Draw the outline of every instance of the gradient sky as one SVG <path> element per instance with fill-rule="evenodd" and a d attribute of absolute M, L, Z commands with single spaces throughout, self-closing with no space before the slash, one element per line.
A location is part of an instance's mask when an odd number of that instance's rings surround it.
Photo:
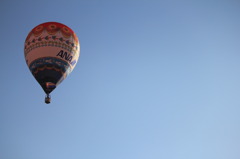
<path fill-rule="evenodd" d="M 0 159 L 240 159 L 240 30 L 240 2 L 236 0 L 113 0 L 43 0 L 39 1 L 13 0 L 0 0 L 0 18 L 1 22 L 0 33 L 1 66 L 0 107 Z M 25 38 L 32 28 L 41 23 L 49 21 L 55 21 L 65 24 L 74 30 L 78 36 L 81 43 L 81 54 L 77 65 L 70 75 L 52 94 L 52 102 L 49 106 L 44 103 L 45 94 L 31 74 L 25 62 L 23 50 Z"/>

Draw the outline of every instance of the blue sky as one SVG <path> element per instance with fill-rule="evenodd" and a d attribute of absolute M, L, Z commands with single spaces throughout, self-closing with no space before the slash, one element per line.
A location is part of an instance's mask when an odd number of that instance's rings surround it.
<path fill-rule="evenodd" d="M 173 0 L 123 0 L 119 1 L 109 0 L 76 0 L 30 1 L 4 0 L 0 2 L 1 35 L 0 44 L 1 54 L 1 61 L 0 65 L 2 69 L 0 92 L 0 159 L 7 159 L 145 159 L 240 159 L 240 154 L 240 65 L 240 3 L 236 0 L 185 0 L 181 1 Z M 25 38 L 30 30 L 37 25 L 49 21 L 55 21 L 65 24 L 74 30 L 78 36 L 81 43 L 81 54 L 77 65 L 71 74 L 52 94 L 52 102 L 49 106 L 44 103 L 44 92 L 32 76 L 25 62 L 23 50 Z"/>

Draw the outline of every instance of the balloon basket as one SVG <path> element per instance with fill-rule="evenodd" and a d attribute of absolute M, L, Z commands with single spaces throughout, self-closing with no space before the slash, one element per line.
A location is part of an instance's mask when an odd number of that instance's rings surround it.
<path fill-rule="evenodd" d="M 51 103 L 51 98 L 49 94 L 47 94 L 45 98 L 45 103 L 47 104 Z"/>

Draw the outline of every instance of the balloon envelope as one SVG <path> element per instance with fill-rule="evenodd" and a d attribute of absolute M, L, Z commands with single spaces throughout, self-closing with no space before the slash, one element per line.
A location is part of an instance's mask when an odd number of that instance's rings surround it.
<path fill-rule="evenodd" d="M 47 95 L 55 89 L 72 71 L 76 65 L 80 54 L 80 45 L 77 37 L 73 30 L 63 24 L 55 22 L 48 22 L 39 25 L 32 29 L 28 35 L 25 41 L 24 53 L 26 62 L 31 72 L 37 81 L 41 86 Z"/>

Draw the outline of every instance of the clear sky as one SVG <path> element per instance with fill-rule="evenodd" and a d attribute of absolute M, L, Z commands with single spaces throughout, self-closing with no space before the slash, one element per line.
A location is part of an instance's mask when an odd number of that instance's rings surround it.
<path fill-rule="evenodd" d="M 236 0 L 113 0 L 44 0 L 38 1 L 28 0 L 1 0 L 0 5 L 0 48 L 1 52 L 0 121 L 0 159 L 240 159 L 240 28 L 240 2 Z M 70 75 L 52 94 L 52 102 L 49 106 L 44 103 L 45 94 L 31 74 L 25 62 L 23 50 L 25 38 L 31 29 L 37 25 L 49 21 L 55 21 L 65 24 L 74 30 L 78 36 L 81 43 L 81 54 L 77 65 Z"/>

